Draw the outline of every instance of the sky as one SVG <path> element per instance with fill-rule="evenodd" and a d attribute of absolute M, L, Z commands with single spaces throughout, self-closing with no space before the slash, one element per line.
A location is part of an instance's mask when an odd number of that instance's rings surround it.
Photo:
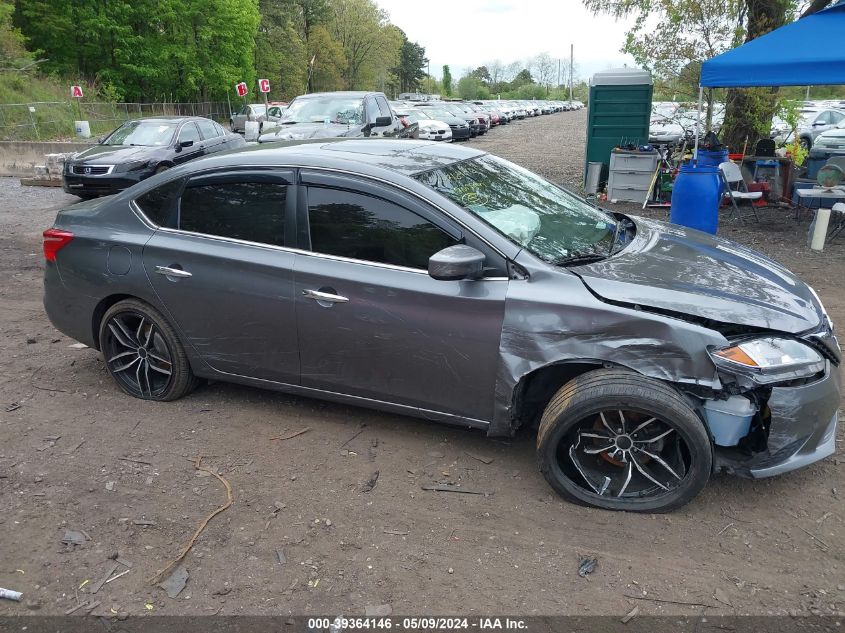
<path fill-rule="evenodd" d="M 580 0 L 426 0 L 422 2 L 405 0 L 376 0 L 377 4 L 389 13 L 391 22 L 403 30 L 409 39 L 425 47 L 432 75 L 439 78 L 443 64 L 449 64 L 452 75 L 457 79 L 467 70 L 498 58 L 506 64 L 546 52 L 554 58 L 569 60 L 570 44 L 574 44 L 576 71 L 584 80 L 600 69 L 636 65 L 630 56 L 619 52 L 632 20 L 617 21 L 606 15 L 595 16 L 586 10 Z"/>

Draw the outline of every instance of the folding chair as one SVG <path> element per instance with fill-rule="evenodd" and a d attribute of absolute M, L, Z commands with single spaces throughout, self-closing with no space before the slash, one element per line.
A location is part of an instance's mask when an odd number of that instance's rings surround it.
<path fill-rule="evenodd" d="M 759 221 L 754 204 L 749 205 L 750 212 L 744 216 L 740 212 L 737 201 L 747 200 L 751 202 L 761 199 L 764 193 L 760 192 L 749 192 L 746 184 L 742 176 L 740 168 L 735 163 L 729 162 L 724 162 L 719 165 L 720 175 L 724 183 L 726 190 L 725 192 L 730 199 L 733 209 L 731 215 L 735 215 L 744 225 L 746 217 L 753 217 L 758 223 Z"/>

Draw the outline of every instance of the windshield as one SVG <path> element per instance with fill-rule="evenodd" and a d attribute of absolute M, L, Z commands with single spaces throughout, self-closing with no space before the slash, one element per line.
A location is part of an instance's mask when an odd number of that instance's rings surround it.
<path fill-rule="evenodd" d="M 103 145 L 116 146 L 165 146 L 170 144 L 173 139 L 177 127 L 175 123 L 165 123 L 154 121 L 129 121 L 116 130 L 103 141 Z"/>
<path fill-rule="evenodd" d="M 485 155 L 476 159 L 467 160 L 418 174 L 415 178 L 476 215 L 515 242 L 547 262 L 556 263 L 583 256 L 608 254 L 615 235 L 616 221 L 611 216 L 529 171 L 498 157 Z"/>
<path fill-rule="evenodd" d="M 323 96 L 325 97 L 299 98 L 295 99 L 282 114 L 281 124 L 323 122 L 327 120 L 332 123 L 349 124 L 363 124 L 364 118 L 363 99 L 354 97 Z"/>
<path fill-rule="evenodd" d="M 430 115 L 431 118 L 439 118 L 443 117 L 444 119 L 455 118 L 455 115 L 447 110 L 438 108 L 426 108 L 426 114 Z"/>

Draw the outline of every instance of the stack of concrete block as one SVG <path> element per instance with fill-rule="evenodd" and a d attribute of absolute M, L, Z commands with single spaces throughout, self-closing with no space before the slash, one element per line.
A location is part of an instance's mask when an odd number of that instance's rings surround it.
<path fill-rule="evenodd" d="M 45 161 L 43 165 L 34 165 L 34 178 L 22 178 L 21 183 L 26 185 L 39 186 L 61 186 L 65 161 L 74 155 L 71 153 L 52 153 L 44 155 Z"/>

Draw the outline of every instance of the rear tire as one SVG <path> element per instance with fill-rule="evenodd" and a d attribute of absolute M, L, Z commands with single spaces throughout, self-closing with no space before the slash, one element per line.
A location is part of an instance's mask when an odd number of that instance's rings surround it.
<path fill-rule="evenodd" d="M 195 389 L 199 382 L 192 372 L 186 353 L 174 329 L 161 313 L 148 304 L 136 299 L 126 299 L 115 304 L 105 312 L 100 324 L 99 335 L 100 346 L 110 375 L 124 392 L 139 399 L 159 401 L 171 401 L 181 398 Z"/>
<path fill-rule="evenodd" d="M 551 486 L 567 500 L 604 509 L 640 512 L 668 512 L 682 506 L 696 496 L 706 486 L 712 467 L 712 446 L 704 423 L 679 392 L 665 383 L 623 369 L 599 369 L 582 375 L 565 384 L 549 402 L 540 422 L 537 439 L 537 454 L 540 470 Z"/>

